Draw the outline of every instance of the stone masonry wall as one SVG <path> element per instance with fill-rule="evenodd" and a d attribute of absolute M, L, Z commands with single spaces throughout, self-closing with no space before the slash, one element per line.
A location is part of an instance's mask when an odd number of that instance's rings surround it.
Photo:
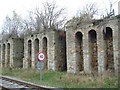
<path fill-rule="evenodd" d="M 16 38 L 18 39 L 13 39 L 14 44 L 13 47 L 14 47 L 13 50 L 14 54 L 13 52 L 13 59 L 14 61 L 13 60 L 14 67 L 21 67 L 22 69 L 23 65 L 23 61 L 24 51 L 24 43 L 23 45 L 24 41 L 23 39 Z"/>
<path fill-rule="evenodd" d="M 23 53 L 24 55 L 23 50 L 23 40 L 22 39 L 14 38 L 10 38 L 6 40 L 1 40 L 0 45 L 1 49 L 0 47 L 1 51 L 0 49 L 0 60 L 2 67 L 21 67 L 22 65 L 22 63 Z"/>
<path fill-rule="evenodd" d="M 46 31 L 46 30 L 35 33 L 25 36 L 24 40 L 19 38 L 10 38 L 6 40 L 1 40 L 0 43 L 0 63 L 1 67 L 15 67 L 32 68 L 36 68 L 38 60 L 37 56 L 39 52 L 44 52 L 46 56 L 45 62 L 44 60 L 45 65 L 44 69 L 46 70 L 50 70 L 65 71 L 72 73 L 87 72 L 95 72 L 102 73 L 109 70 L 109 71 L 117 73 L 120 71 L 120 15 L 114 17 L 101 20 L 98 20 L 87 23 L 82 24 L 79 28 L 75 29 L 71 28 L 70 26 L 66 28 L 66 31 L 58 31 L 52 30 Z"/>
<path fill-rule="evenodd" d="M 29 35 L 28 36 L 24 38 L 24 56 L 23 67 L 25 68 L 29 68 L 28 66 L 32 66 L 30 68 L 36 68 L 36 64 L 34 63 L 37 63 L 38 59 L 36 58 L 38 54 L 39 53 L 35 53 L 36 49 L 35 46 L 35 42 L 34 44 L 36 37 L 39 41 L 39 52 L 43 52 L 48 55 L 46 55 L 47 59 L 43 62 L 45 62 L 45 68 L 43 69 L 54 70 L 63 70 L 64 68 L 64 53 L 62 56 L 61 51 L 61 49 L 65 47 L 66 46 L 62 43 L 65 43 L 65 40 L 59 40 L 59 33 L 58 31 L 54 31 L 50 30 L 52 31 L 41 31 L 41 32 L 37 34 Z M 29 51 L 28 48 L 29 48 L 28 46 L 28 42 L 30 39 L 32 44 L 31 47 L 31 57 L 32 58 L 28 59 L 29 58 L 28 51 Z M 46 45 L 48 47 L 43 47 Z M 47 50 L 43 50 L 46 48 L 47 48 Z M 32 63 L 27 63 L 30 61 Z M 65 53 L 64 50 L 63 52 Z M 30 64 L 32 65 L 29 65 Z"/>
<path fill-rule="evenodd" d="M 107 71 L 105 70 L 110 70 L 112 71 L 114 67 L 114 71 L 117 72 L 119 67 L 120 62 L 119 61 L 119 56 L 118 56 L 120 52 L 117 50 L 119 50 L 118 47 L 119 37 L 118 33 L 120 32 L 119 25 L 120 16 L 119 15 L 113 18 L 108 19 L 101 21 L 98 22 L 100 23 L 92 23 L 84 26 L 80 26 L 80 28 L 76 30 L 75 30 L 71 27 L 67 28 L 66 33 L 67 52 L 67 71 L 70 72 L 76 73 L 81 72 L 79 69 L 79 65 L 81 65 L 80 63 L 82 60 L 81 58 L 77 58 L 79 54 L 76 53 L 79 51 L 76 51 L 76 45 L 77 43 L 75 42 L 76 38 L 77 37 L 75 37 L 77 33 L 81 33 L 83 35 L 82 40 L 83 44 L 83 62 L 84 72 L 94 72 L 96 69 L 98 72 L 99 73 Z M 90 39 L 89 35 L 89 31 L 92 31 L 93 29 L 96 34 L 96 42 L 94 46 L 91 42 L 95 41 L 93 40 L 89 41 Z M 112 30 L 112 43 L 110 38 L 109 41 L 107 41 L 104 39 L 105 35 L 109 35 L 110 37 L 110 33 Z M 111 28 L 109 29 L 107 31 L 107 28 Z M 93 34 L 92 37 L 95 37 Z M 94 54 L 94 58 L 92 58 L 93 56 Z M 82 56 L 81 53 L 80 55 Z M 112 60 L 113 57 L 113 62 Z M 107 44 L 107 48 L 106 46 Z M 112 48 L 113 46 L 113 50 Z"/>

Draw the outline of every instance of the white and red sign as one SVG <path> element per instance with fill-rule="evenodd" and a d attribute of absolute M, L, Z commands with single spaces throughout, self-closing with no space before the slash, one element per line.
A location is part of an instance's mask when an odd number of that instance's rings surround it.
<path fill-rule="evenodd" d="M 38 60 L 40 61 L 44 61 L 46 57 L 45 56 L 44 52 L 40 52 L 39 54 L 38 52 Z"/>

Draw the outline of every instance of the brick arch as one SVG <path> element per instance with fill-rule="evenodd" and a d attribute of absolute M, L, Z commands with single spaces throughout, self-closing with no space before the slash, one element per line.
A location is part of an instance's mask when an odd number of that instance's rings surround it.
<path fill-rule="evenodd" d="M 76 31 L 75 38 L 75 45 L 76 59 L 76 64 L 77 72 L 83 71 L 83 67 L 84 69 L 83 64 L 83 35 L 79 30 L 77 33 Z"/>
<path fill-rule="evenodd" d="M 98 59 L 97 52 L 98 54 L 97 47 L 97 32 L 93 29 L 91 29 L 88 33 L 89 49 L 90 61 L 90 66 L 92 71 L 98 71 Z"/>
<path fill-rule="evenodd" d="M 106 63 L 105 61 L 106 65 L 105 63 L 106 69 L 107 70 L 115 71 L 114 70 L 114 61 L 113 48 L 113 31 L 111 27 L 105 27 L 103 30 L 104 39 L 105 45 L 105 49 L 106 59 L 105 57 Z"/>

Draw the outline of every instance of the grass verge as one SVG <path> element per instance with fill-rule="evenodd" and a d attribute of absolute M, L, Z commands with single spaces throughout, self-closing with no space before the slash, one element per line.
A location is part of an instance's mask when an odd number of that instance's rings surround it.
<path fill-rule="evenodd" d="M 44 80 L 40 81 L 40 73 L 38 69 L 12 69 L 4 68 L 2 72 L 2 75 L 10 76 L 14 77 L 27 81 L 38 84 L 43 85 L 51 86 L 61 88 L 118 88 L 118 80 L 117 76 L 114 76 L 107 72 L 107 73 L 101 76 L 97 76 L 96 74 L 96 76 L 92 74 L 88 74 L 82 73 L 75 74 L 64 72 L 51 71 L 43 70 L 43 79 Z"/>

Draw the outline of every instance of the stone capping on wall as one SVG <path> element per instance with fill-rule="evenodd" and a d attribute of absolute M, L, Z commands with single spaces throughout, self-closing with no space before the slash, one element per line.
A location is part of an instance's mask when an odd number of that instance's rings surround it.
<path fill-rule="evenodd" d="M 98 26 L 96 25 L 101 26 L 102 26 L 106 23 L 105 22 L 107 23 L 112 20 L 115 20 L 120 19 L 120 14 L 115 16 L 109 17 L 108 17 L 101 19 L 97 19 L 86 22 L 82 22 L 80 25 L 76 25 L 76 27 L 75 27 L 68 25 L 70 24 L 66 25 L 66 32 L 67 30 L 71 30 L 82 29 L 80 30 L 86 29 L 93 26 Z"/>
<path fill-rule="evenodd" d="M 53 30 L 51 29 L 48 30 L 44 30 L 34 31 L 29 32 L 31 33 L 26 34 L 25 38 L 26 37 L 32 35 L 43 33 L 49 32 L 52 31 L 58 31 L 54 29 Z"/>
<path fill-rule="evenodd" d="M 16 37 L 11 37 L 9 38 L 2 39 L 1 38 L 0 43 L 5 42 L 9 40 L 16 39 L 21 39 L 22 41 L 22 38 Z"/>
<path fill-rule="evenodd" d="M 67 35 L 65 33 L 67 32 L 64 30 L 53 30 L 49 29 L 51 30 L 41 30 L 36 32 L 36 30 L 34 33 L 34 31 L 28 34 L 23 38 L 26 39 L 30 37 L 34 37 L 35 35 L 44 34 L 45 35 L 47 33 L 54 31 L 59 32 L 59 35 L 65 37 Z"/>

